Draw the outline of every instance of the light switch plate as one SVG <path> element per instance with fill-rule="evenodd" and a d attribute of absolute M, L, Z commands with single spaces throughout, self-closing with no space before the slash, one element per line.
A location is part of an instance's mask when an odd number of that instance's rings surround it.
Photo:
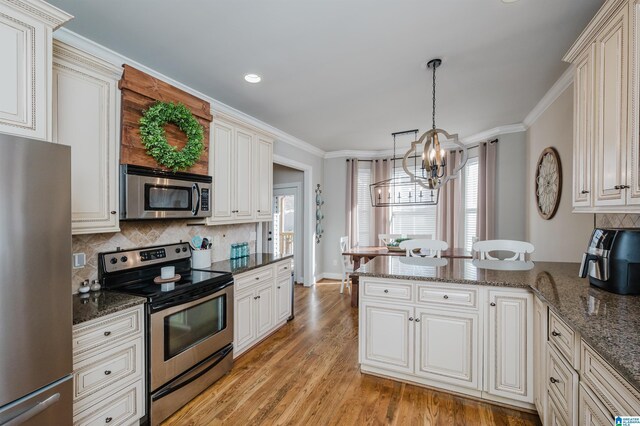
<path fill-rule="evenodd" d="M 78 269 L 84 267 L 86 264 L 86 257 L 85 253 L 74 253 L 73 256 L 73 267 L 74 269 Z"/>

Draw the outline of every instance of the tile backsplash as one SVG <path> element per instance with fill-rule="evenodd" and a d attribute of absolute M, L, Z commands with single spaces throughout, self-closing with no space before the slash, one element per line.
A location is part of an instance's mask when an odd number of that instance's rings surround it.
<path fill-rule="evenodd" d="M 595 221 L 596 227 L 607 228 L 640 228 L 640 214 L 596 214 L 596 218 Z"/>
<path fill-rule="evenodd" d="M 72 245 L 73 253 L 86 253 L 86 267 L 72 270 L 72 293 L 76 293 L 80 283 L 86 279 L 92 280 L 97 278 L 97 253 L 114 250 L 118 248 L 126 249 L 185 241 L 189 241 L 193 236 L 198 235 L 212 237 L 213 261 L 222 260 L 229 258 L 229 251 L 231 243 L 244 242 L 250 242 L 251 251 L 255 252 L 255 238 L 250 234 L 256 231 L 256 223 L 235 225 L 213 226 L 187 226 L 187 220 L 165 220 L 161 221 L 128 221 L 120 222 L 121 232 L 113 233 L 78 235 L 72 236 Z"/>

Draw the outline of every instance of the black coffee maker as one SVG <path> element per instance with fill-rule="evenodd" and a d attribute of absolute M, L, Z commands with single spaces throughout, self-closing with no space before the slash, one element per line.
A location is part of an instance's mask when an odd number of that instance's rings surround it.
<path fill-rule="evenodd" d="M 590 284 L 617 294 L 630 295 L 640 294 L 640 229 L 608 229 L 596 228 L 592 234 L 588 249 L 583 255 L 580 271 L 580 278 L 588 275 Z"/>

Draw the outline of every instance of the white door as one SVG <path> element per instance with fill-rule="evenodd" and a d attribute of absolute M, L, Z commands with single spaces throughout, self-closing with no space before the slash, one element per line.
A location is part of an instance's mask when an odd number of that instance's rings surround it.
<path fill-rule="evenodd" d="M 534 403 L 541 418 L 544 418 L 545 408 L 546 380 L 545 370 L 546 364 L 546 351 L 547 313 L 547 307 L 537 296 L 534 300 L 534 339 L 533 343 L 534 353 L 533 365 L 534 377 Z"/>
<path fill-rule="evenodd" d="M 601 206 L 621 205 L 625 203 L 626 168 L 627 80 L 628 55 L 626 42 L 628 30 L 628 9 L 624 6 L 596 36 L 596 111 L 597 115 L 596 128 L 595 179 L 595 192 L 594 205 Z"/>
<path fill-rule="evenodd" d="M 256 305 L 257 333 L 257 338 L 259 338 L 266 334 L 272 329 L 275 324 L 275 310 L 274 312 L 275 305 L 273 281 L 271 281 L 264 285 L 263 285 L 256 289 L 256 293 L 257 301 Z"/>
<path fill-rule="evenodd" d="M 272 205 L 273 183 L 273 142 L 258 135 L 257 140 L 255 173 L 256 179 L 255 183 L 256 189 L 256 217 L 261 220 L 268 221 L 272 220 Z"/>
<path fill-rule="evenodd" d="M 72 230 L 74 234 L 81 234 L 119 231 L 118 198 L 118 134 L 119 94 L 117 87 L 122 68 L 105 65 L 98 59 L 56 41 L 54 45 L 53 74 L 53 142 L 71 146 L 72 188 Z"/>
<path fill-rule="evenodd" d="M 576 64 L 574 83 L 574 134 L 573 157 L 573 207 L 590 207 L 592 199 L 592 185 L 591 178 L 594 122 L 593 106 L 594 84 L 594 44 L 577 59 Z"/>
<path fill-rule="evenodd" d="M 372 366 L 400 372 L 413 374 L 414 366 L 414 342 L 415 324 L 413 316 L 414 308 L 388 304 L 377 304 L 366 302 L 361 304 L 360 309 L 365 311 L 360 315 L 361 320 L 359 336 L 360 340 L 360 363 Z"/>
<path fill-rule="evenodd" d="M 291 275 L 279 276 L 276 282 L 276 323 L 279 323 L 288 319 L 291 314 L 291 293 L 293 289 L 291 287 Z"/>
<path fill-rule="evenodd" d="M 415 374 L 425 378 L 457 385 L 473 389 L 480 389 L 479 375 L 480 361 L 478 350 L 478 340 L 482 338 L 479 332 L 479 318 L 477 313 L 458 312 L 451 310 L 444 310 L 417 308 L 415 313 L 416 329 L 416 364 Z"/>
<path fill-rule="evenodd" d="M 298 183 L 294 184 L 286 184 L 274 185 L 273 196 L 273 211 L 272 220 L 268 226 L 268 234 L 266 240 L 268 244 L 267 250 L 272 253 L 287 254 L 293 254 L 294 272 L 296 282 L 302 282 L 303 278 L 303 242 L 305 237 L 302 232 L 303 224 L 302 185 Z"/>
<path fill-rule="evenodd" d="M 233 203 L 232 198 L 233 189 L 232 182 L 234 177 L 232 160 L 233 156 L 232 152 L 233 146 L 233 128 L 225 124 L 213 121 L 212 130 L 212 137 L 213 149 L 211 149 L 209 158 L 210 170 L 213 180 L 213 208 L 211 222 L 218 220 L 228 220 L 232 218 Z"/>
<path fill-rule="evenodd" d="M 532 354 L 533 333 L 532 294 L 525 291 L 488 290 L 489 313 L 487 346 L 488 352 L 486 370 L 488 374 L 488 393 L 498 396 L 526 402 L 533 403 L 533 387 Z"/>
<path fill-rule="evenodd" d="M 253 135 L 247 131 L 237 128 L 235 132 L 234 161 L 233 173 L 234 173 L 235 188 L 233 193 L 235 217 L 239 219 L 251 219 L 255 217 L 253 198 L 253 184 L 252 180 L 254 172 L 253 167 Z"/>
<path fill-rule="evenodd" d="M 256 326 L 256 295 L 254 291 L 248 291 L 246 292 L 237 292 L 234 296 L 234 353 L 238 354 L 245 348 L 251 345 L 257 339 Z"/>

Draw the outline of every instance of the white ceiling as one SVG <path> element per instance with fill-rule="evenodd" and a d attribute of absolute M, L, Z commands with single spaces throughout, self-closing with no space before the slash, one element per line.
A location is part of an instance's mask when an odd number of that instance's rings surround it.
<path fill-rule="evenodd" d="M 429 59 L 440 56 L 444 61 L 437 74 L 437 125 L 463 137 L 495 127 L 521 122 L 567 67 L 560 59 L 604 0 L 522 0 L 508 5 L 499 0 L 214 0 L 119 0 L 101 1 L 49 0 L 53 4 L 76 16 L 66 27 L 78 33 L 318 147 L 327 151 L 347 149 L 389 149 L 392 145 L 391 132 L 417 128 L 425 131 L 431 124 L 431 75 L 423 65 Z M 262 74 L 263 82 L 254 86 L 243 81 L 243 75 L 250 72 Z"/>

